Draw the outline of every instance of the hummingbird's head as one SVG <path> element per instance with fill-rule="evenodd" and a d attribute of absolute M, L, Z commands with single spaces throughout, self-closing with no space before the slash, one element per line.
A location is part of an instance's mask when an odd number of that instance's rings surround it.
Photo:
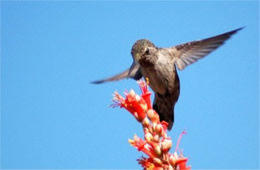
<path fill-rule="evenodd" d="M 141 39 L 141 40 L 136 41 L 132 48 L 131 53 L 134 60 L 134 61 L 138 62 L 143 55 L 145 54 L 149 54 L 150 52 L 155 50 L 156 48 L 156 46 L 150 41 L 145 39 Z"/>

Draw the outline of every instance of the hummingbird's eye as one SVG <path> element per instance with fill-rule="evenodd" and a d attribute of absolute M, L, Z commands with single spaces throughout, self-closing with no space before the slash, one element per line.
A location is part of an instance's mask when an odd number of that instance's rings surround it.
<path fill-rule="evenodd" d="M 149 48 L 147 48 L 145 52 L 146 55 L 150 54 L 149 53 Z"/>

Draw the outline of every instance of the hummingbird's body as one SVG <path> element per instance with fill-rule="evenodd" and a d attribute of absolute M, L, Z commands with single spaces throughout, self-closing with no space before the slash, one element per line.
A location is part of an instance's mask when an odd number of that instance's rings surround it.
<path fill-rule="evenodd" d="M 155 93 L 155 97 L 153 107 L 158 113 L 160 115 L 160 119 L 168 122 L 170 130 L 174 121 L 174 107 L 179 97 L 180 91 L 180 83 L 179 79 L 174 62 L 174 53 L 172 53 L 167 49 L 163 48 L 159 48 L 154 50 L 150 49 L 149 54 L 142 56 L 140 60 L 139 59 L 140 69 L 142 74 L 146 79 L 148 78 L 150 86 Z M 146 40 L 139 40 L 142 41 L 148 41 Z M 155 46 L 150 48 L 156 48 Z"/>
<path fill-rule="evenodd" d="M 137 80 L 143 77 L 149 79 L 149 85 L 155 93 L 155 97 L 153 107 L 158 113 L 161 121 L 163 120 L 168 122 L 168 129 L 171 130 L 174 120 L 174 107 L 179 97 L 180 91 L 180 83 L 176 68 L 176 66 L 179 70 L 183 70 L 188 65 L 193 63 L 207 55 L 216 49 L 221 45 L 234 34 L 242 28 L 241 28 L 219 35 L 198 41 L 194 41 L 171 47 L 167 48 L 159 48 L 154 45 L 150 40 L 143 39 L 136 41 L 132 48 L 131 53 L 134 61 L 131 67 L 127 70 L 113 77 L 106 79 L 93 82 L 96 83 L 102 83 L 108 81 L 112 81 L 117 80 L 128 77 L 132 78 Z"/>

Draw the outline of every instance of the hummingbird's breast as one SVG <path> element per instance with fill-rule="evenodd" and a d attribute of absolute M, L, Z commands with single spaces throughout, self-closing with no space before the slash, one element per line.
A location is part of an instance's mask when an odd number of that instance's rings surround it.
<path fill-rule="evenodd" d="M 167 92 L 172 92 L 176 89 L 175 84 L 179 83 L 179 81 L 178 77 L 174 63 L 173 58 L 168 52 L 163 49 L 157 51 L 154 55 L 150 55 L 146 57 L 149 58 L 149 61 L 153 61 L 152 65 L 151 63 L 150 63 L 146 65 L 141 63 L 141 71 L 144 77 L 149 79 L 149 82 L 150 86 L 155 92 L 163 95 Z"/>

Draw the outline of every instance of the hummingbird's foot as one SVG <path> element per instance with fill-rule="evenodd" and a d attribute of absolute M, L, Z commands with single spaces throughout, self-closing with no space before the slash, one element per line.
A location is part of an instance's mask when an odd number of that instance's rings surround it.
<path fill-rule="evenodd" d="M 149 86 L 149 78 L 147 76 L 145 79 L 147 85 Z"/>

